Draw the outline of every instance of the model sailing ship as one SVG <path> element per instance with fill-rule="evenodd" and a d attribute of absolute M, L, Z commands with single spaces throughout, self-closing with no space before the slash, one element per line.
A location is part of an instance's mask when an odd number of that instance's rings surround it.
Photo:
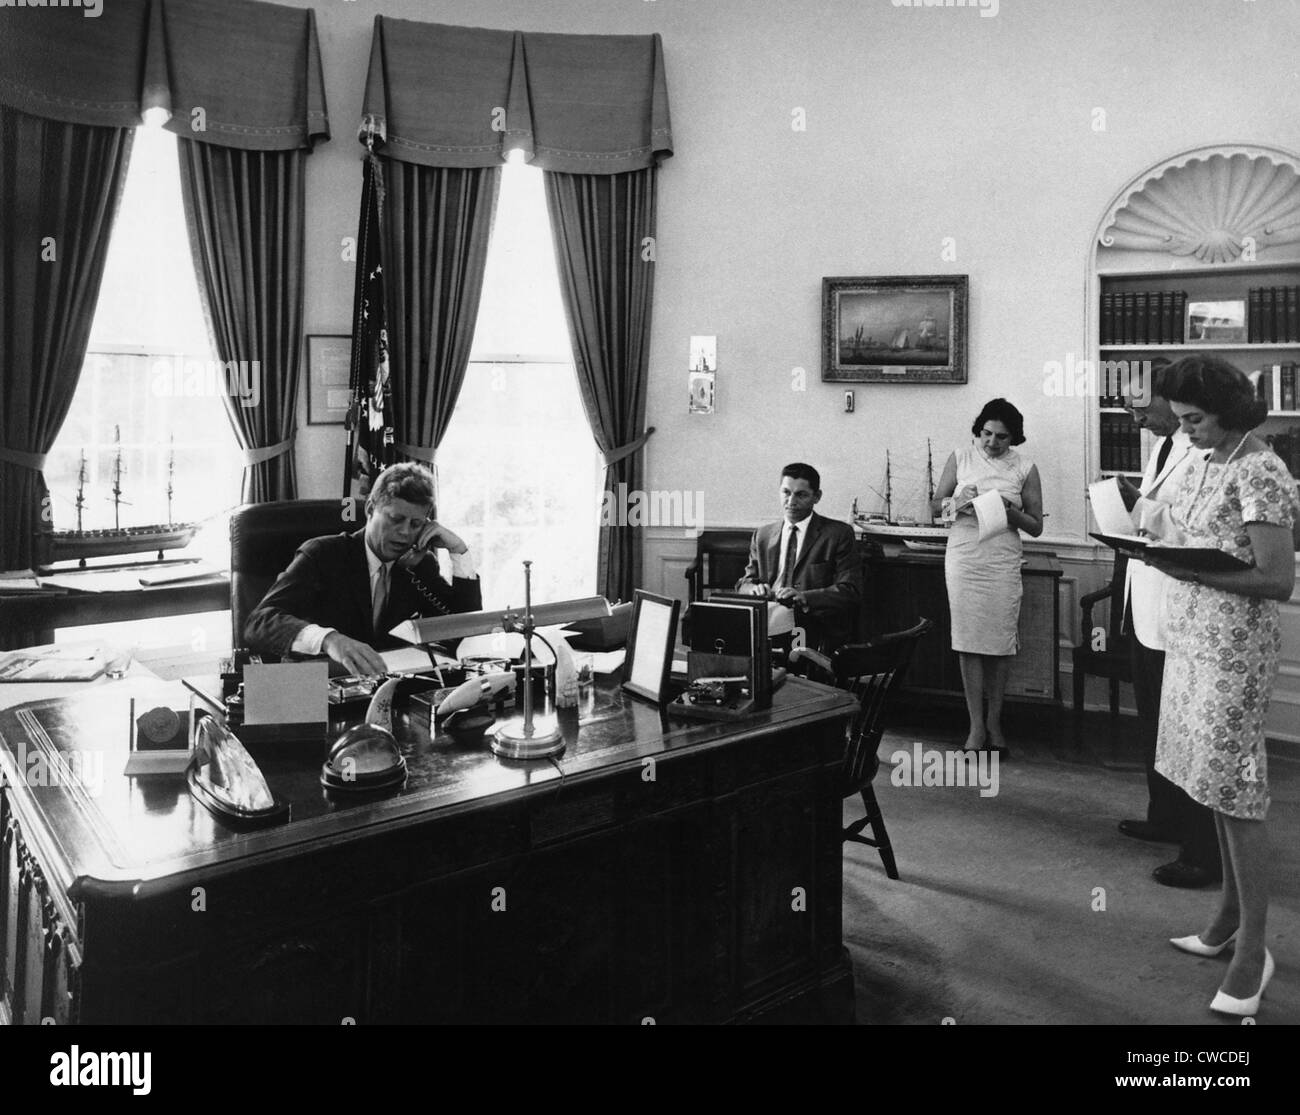
<path fill-rule="evenodd" d="M 200 523 L 176 523 L 171 521 L 174 471 L 174 446 L 169 446 L 167 496 L 168 523 L 123 528 L 120 524 L 120 507 L 127 502 L 122 499 L 122 454 L 120 427 L 115 427 L 115 454 L 113 468 L 114 527 L 110 529 L 84 530 L 83 525 L 87 472 L 85 451 L 81 452 L 76 502 L 76 530 L 53 531 L 53 561 L 80 559 L 80 565 L 85 566 L 87 558 L 145 552 L 157 550 L 157 560 L 162 560 L 164 551 L 184 547 L 192 541 Z"/>
<path fill-rule="evenodd" d="M 930 508 L 935 492 L 933 462 L 931 442 L 927 438 L 926 451 L 924 521 L 902 515 L 896 518 L 894 513 L 893 468 L 890 451 L 886 449 L 886 464 L 884 490 L 877 493 L 882 497 L 883 507 L 882 512 L 858 513 L 858 500 L 854 500 L 852 513 L 853 525 L 867 537 L 890 538 L 897 540 L 913 540 L 944 543 L 949 535 L 949 527 L 934 522 Z"/>

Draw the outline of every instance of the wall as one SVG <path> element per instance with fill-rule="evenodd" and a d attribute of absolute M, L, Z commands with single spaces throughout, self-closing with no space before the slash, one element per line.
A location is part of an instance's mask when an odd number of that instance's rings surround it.
<path fill-rule="evenodd" d="M 786 460 L 808 459 L 822 469 L 826 512 L 845 516 L 855 495 L 869 508 L 883 479 L 885 451 L 919 464 L 930 436 L 941 464 L 987 398 L 1005 394 L 1025 412 L 1029 454 L 1041 464 L 1050 543 L 1070 561 L 1075 597 L 1103 578 L 1083 540 L 1085 401 L 1043 395 L 1043 364 L 1088 352 L 1083 298 L 1091 235 L 1110 196 L 1133 175 L 1184 148 L 1216 142 L 1257 142 L 1300 150 L 1300 115 L 1278 111 L 1294 94 L 1294 61 L 1284 46 L 1300 27 L 1300 0 L 1090 3 L 1061 0 L 1003 0 L 991 19 L 975 8 L 899 7 L 889 0 L 547 0 L 379 0 L 368 4 L 315 0 L 334 137 L 309 160 L 308 332 L 348 332 L 354 267 L 340 259 L 340 238 L 354 233 L 360 194 L 359 148 L 354 139 L 374 14 L 458 24 L 578 33 L 662 33 L 677 153 L 662 168 L 648 422 L 658 429 L 646 449 L 650 488 L 703 492 L 705 525 L 749 525 L 774 515 L 778 470 Z M 955 387 L 858 386 L 856 414 L 843 414 L 841 388 L 820 383 L 820 286 L 823 276 L 943 273 L 970 275 L 969 384 Z M 303 496 L 333 495 L 340 469 L 341 427 L 306 427 L 304 406 L 297 457 Z M 716 333 L 720 363 L 717 414 L 690 417 L 685 408 L 688 337 Z M 648 533 L 648 579 L 678 593 L 690 544 L 677 531 Z M 956 238 L 956 261 L 940 258 L 945 237 Z M 791 129 L 794 109 L 806 113 L 806 132 Z"/>

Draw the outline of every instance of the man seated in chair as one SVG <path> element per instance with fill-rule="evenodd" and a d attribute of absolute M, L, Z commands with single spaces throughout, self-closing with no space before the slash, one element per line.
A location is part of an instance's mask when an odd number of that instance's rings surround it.
<path fill-rule="evenodd" d="M 819 471 L 805 463 L 791 463 L 781 471 L 780 497 L 784 513 L 783 520 L 758 528 L 751 541 L 748 565 L 737 589 L 765 596 L 793 609 L 795 625 L 805 630 L 805 646 L 828 654 L 853 638 L 862 597 L 861 563 L 855 548 L 855 535 L 849 524 L 820 516 L 812 510 L 821 498 Z"/>
<path fill-rule="evenodd" d="M 464 540 L 436 520 L 433 475 L 417 463 L 391 465 L 378 476 L 366 501 L 366 524 L 360 531 L 309 539 L 299 547 L 293 560 L 249 616 L 244 629 L 245 645 L 257 654 L 325 654 L 347 672 L 365 675 L 383 673 L 386 667 L 376 649 L 399 644 L 385 633 L 412 615 L 429 616 L 481 610 L 481 586 Z M 435 549 L 450 551 L 453 579 L 449 584 L 441 575 Z"/>

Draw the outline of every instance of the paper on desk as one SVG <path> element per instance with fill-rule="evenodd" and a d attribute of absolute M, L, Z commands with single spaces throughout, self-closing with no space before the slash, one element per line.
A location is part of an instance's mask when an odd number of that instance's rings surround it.
<path fill-rule="evenodd" d="M 769 638 L 786 634 L 794 631 L 794 609 L 784 604 L 771 601 L 768 605 L 768 632 Z"/>
<path fill-rule="evenodd" d="M 1092 511 L 1101 533 L 1119 536 L 1134 535 L 1134 524 L 1121 496 L 1118 479 L 1111 477 L 1090 485 L 1088 491 Z"/>
<path fill-rule="evenodd" d="M 328 721 L 328 662 L 319 660 L 310 662 L 251 665 L 244 666 L 244 723 L 249 724 L 310 724 Z"/>
<path fill-rule="evenodd" d="M 414 673 L 433 670 L 435 664 L 429 651 L 420 646 L 408 646 L 379 652 L 388 671 L 396 673 Z"/>
<path fill-rule="evenodd" d="M 978 496 L 970 503 L 977 517 L 979 527 L 978 538 L 980 542 L 1007 529 L 1006 509 L 1000 492 L 992 490 Z"/>

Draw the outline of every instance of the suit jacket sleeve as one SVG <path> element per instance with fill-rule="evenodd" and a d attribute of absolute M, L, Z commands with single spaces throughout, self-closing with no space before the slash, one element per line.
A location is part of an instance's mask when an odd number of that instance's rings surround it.
<path fill-rule="evenodd" d="M 414 608 L 422 615 L 437 615 L 447 613 L 459 613 L 482 610 L 481 583 L 479 577 L 469 578 L 453 577 L 450 583 L 442 577 L 438 560 L 434 554 L 428 552 L 414 570 L 407 570 L 416 598 Z"/>
<path fill-rule="evenodd" d="M 761 529 L 754 532 L 751 538 L 748 561 L 743 575 L 737 584 L 738 589 L 743 586 L 764 583 L 761 567 L 762 543 L 760 539 Z"/>
<path fill-rule="evenodd" d="M 295 636 L 310 622 L 320 622 L 315 617 L 321 616 L 337 587 L 332 590 L 322 562 L 320 539 L 311 539 L 300 546 L 288 568 L 280 575 L 259 604 L 249 615 L 244 630 L 245 645 L 255 653 L 288 655 Z"/>
<path fill-rule="evenodd" d="M 832 577 L 830 587 L 801 589 L 807 603 L 805 610 L 813 615 L 857 609 L 862 597 L 861 563 L 856 550 L 853 529 L 843 522 L 827 521 L 825 538 L 827 552 L 823 555 L 809 555 L 832 565 Z"/>

